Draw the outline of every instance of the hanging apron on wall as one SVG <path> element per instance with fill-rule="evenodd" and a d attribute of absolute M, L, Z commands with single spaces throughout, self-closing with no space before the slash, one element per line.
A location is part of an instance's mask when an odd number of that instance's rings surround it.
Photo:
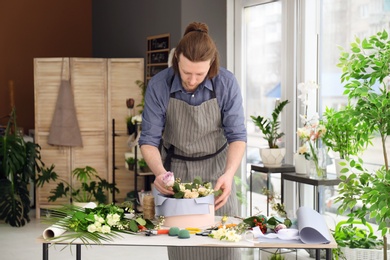
<path fill-rule="evenodd" d="M 198 106 L 192 106 L 183 101 L 176 99 L 171 95 L 167 109 L 165 126 L 163 138 L 162 160 L 167 163 L 176 178 L 180 178 L 184 182 L 190 182 L 196 177 L 201 177 L 203 181 L 210 181 L 215 186 L 217 180 L 223 173 L 226 165 L 227 149 L 227 142 L 221 126 L 221 112 L 215 96 L 215 88 L 214 86 L 213 98 L 205 102 Z M 198 259 L 214 259 L 235 260 L 240 259 L 240 253 L 239 249 L 233 249 L 180 247 L 169 247 L 168 250 L 169 259 Z M 238 214 L 238 209 L 235 186 L 233 181 L 232 188 L 232 192 L 227 202 L 221 209 L 217 210 L 215 214 L 221 216 L 225 214 L 232 216 Z"/>
<path fill-rule="evenodd" d="M 48 144 L 60 146 L 82 146 L 82 142 L 80 130 L 77 118 L 77 115 L 74 102 L 74 97 L 72 89 L 70 82 L 70 68 L 69 71 L 69 75 L 68 79 L 63 79 L 63 71 L 64 59 L 62 59 L 61 74 L 61 81 L 59 91 L 55 108 L 52 122 L 50 128 L 48 139 Z"/>

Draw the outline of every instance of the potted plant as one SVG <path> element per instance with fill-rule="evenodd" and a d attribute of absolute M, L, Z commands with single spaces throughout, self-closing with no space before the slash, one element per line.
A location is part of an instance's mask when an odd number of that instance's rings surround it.
<path fill-rule="evenodd" d="M 348 221 L 343 220 L 343 221 L 338 222 L 332 234 L 338 246 L 333 252 L 336 259 L 356 259 L 359 253 L 366 253 L 368 249 L 376 250 L 378 254 L 382 253 L 381 249 L 383 245 L 383 240 L 379 239 L 374 233 L 372 226 L 368 223 L 364 224 L 360 221 L 356 220 L 351 223 L 346 222 Z M 370 256 L 373 257 L 372 251 Z M 376 260 L 379 257 L 375 257 Z"/>
<path fill-rule="evenodd" d="M 0 218 L 12 226 L 18 227 L 23 226 L 30 221 L 29 215 L 31 204 L 28 187 L 32 179 L 34 181 L 35 173 L 41 171 L 44 165 L 40 157 L 40 145 L 30 142 L 25 142 L 22 135 L 17 131 L 16 116 L 15 108 L 10 115 L 4 134 L 0 136 Z"/>
<path fill-rule="evenodd" d="M 335 158 L 336 172 L 340 177 L 341 171 L 341 166 L 346 166 L 346 158 L 352 156 L 356 156 L 366 148 L 371 142 L 371 136 L 367 130 L 367 124 L 358 117 L 354 117 L 353 114 L 355 113 L 354 108 L 350 105 L 349 105 L 337 111 L 332 108 L 327 108 L 323 114 L 326 131 L 323 140 L 327 147 L 338 154 L 338 158 Z M 344 168 L 344 173 L 348 169 Z"/>
<path fill-rule="evenodd" d="M 137 124 L 139 125 L 142 121 L 142 117 L 141 115 L 131 116 L 130 115 L 126 117 L 127 130 L 128 134 L 129 135 L 133 135 L 131 134 L 135 133 L 136 128 Z"/>
<path fill-rule="evenodd" d="M 284 108 L 290 101 L 286 100 L 279 103 L 275 108 L 272 113 L 272 118 L 266 118 L 262 116 L 251 116 L 252 120 L 256 126 L 260 129 L 268 143 L 268 148 L 261 148 L 260 153 L 264 166 L 271 167 L 276 167 L 281 166 L 285 153 L 285 148 L 280 148 L 277 144 L 278 140 L 284 136 L 284 132 L 280 132 L 280 123 L 278 119 L 281 113 Z"/>
<path fill-rule="evenodd" d="M 134 170 L 134 167 L 136 163 L 136 161 L 134 157 L 128 157 L 125 159 L 128 169 L 130 170 Z"/>
<path fill-rule="evenodd" d="M 86 166 L 82 168 L 77 168 L 72 171 L 72 176 L 76 178 L 79 183 L 75 184 L 69 184 L 67 181 L 63 180 L 57 184 L 56 188 L 50 191 L 52 195 L 48 197 L 48 202 L 53 202 L 60 198 L 64 197 L 68 197 L 71 203 L 74 202 L 88 202 L 95 201 L 99 203 L 99 204 L 107 202 L 107 195 L 103 192 L 107 191 L 112 193 L 114 190 L 119 193 L 115 183 L 110 183 L 104 179 L 100 177 L 95 169 L 89 166 Z M 53 171 L 54 167 L 53 165 L 50 169 L 45 169 L 42 173 L 37 175 L 37 184 L 40 188 L 46 182 L 53 180 L 54 182 L 59 176 Z"/>
<path fill-rule="evenodd" d="M 338 66 L 342 68 L 343 73 L 341 77 L 342 82 L 346 82 L 344 94 L 348 95 L 348 99 L 354 103 L 354 112 L 353 117 L 359 119 L 366 127 L 365 129 L 368 134 L 377 133 L 381 140 L 384 163 L 379 169 L 372 171 L 365 169 L 362 159 L 353 159 L 349 161 L 350 175 L 340 177 L 342 181 L 339 186 L 339 195 L 336 200 L 340 205 L 338 209 L 340 213 L 349 212 L 348 216 L 351 222 L 356 218 L 365 223 L 367 218 L 374 219 L 383 238 L 383 259 L 387 259 L 387 235 L 390 231 L 388 224 L 390 220 L 390 195 L 390 173 L 386 145 L 386 139 L 390 132 L 390 105 L 389 98 L 390 68 L 389 64 L 390 56 L 390 42 L 388 33 L 385 30 L 362 40 L 357 38 L 351 44 L 351 51 L 346 51 L 341 48 L 340 62 Z M 354 208 L 358 201 L 362 201 L 362 207 Z"/>
<path fill-rule="evenodd" d="M 143 173 L 149 172 L 151 171 L 146 162 L 142 157 L 140 160 L 139 158 L 138 164 L 141 172 L 145 172 Z"/>

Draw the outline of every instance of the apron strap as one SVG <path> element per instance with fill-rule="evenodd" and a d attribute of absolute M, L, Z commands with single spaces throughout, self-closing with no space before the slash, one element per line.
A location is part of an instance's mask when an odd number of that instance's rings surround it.
<path fill-rule="evenodd" d="M 167 149 L 164 147 L 167 151 L 167 155 L 164 162 L 164 168 L 167 170 L 172 170 L 170 169 L 171 165 L 171 162 L 172 158 L 173 158 L 186 161 L 199 161 L 209 159 L 214 157 L 220 153 L 226 148 L 228 143 L 226 141 L 225 144 L 215 152 L 215 153 L 203 156 L 197 157 L 190 157 L 174 154 L 174 146 L 172 145 Z"/>

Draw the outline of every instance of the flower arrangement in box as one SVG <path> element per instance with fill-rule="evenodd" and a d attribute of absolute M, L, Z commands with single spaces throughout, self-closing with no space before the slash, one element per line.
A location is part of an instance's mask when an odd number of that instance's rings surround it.
<path fill-rule="evenodd" d="M 159 194 L 155 190 L 154 192 L 156 211 L 156 215 L 165 217 L 165 226 L 187 227 L 189 225 L 193 227 L 201 227 L 215 224 L 214 223 L 214 195 L 219 195 L 219 191 L 214 191 L 210 182 L 203 182 L 200 177 L 196 177 L 192 182 L 182 182 L 179 178 L 175 178 L 173 172 L 167 172 L 163 177 L 164 184 L 168 187 L 171 187 L 174 192 L 173 196 L 169 197 Z"/>
<path fill-rule="evenodd" d="M 214 193 L 214 191 L 210 182 L 202 182 L 201 177 L 196 177 L 193 182 L 189 183 L 181 183 L 180 179 L 176 179 L 176 180 L 173 186 L 173 191 L 175 192 L 174 197 L 177 198 L 191 199 L 192 198 L 205 197 Z"/>
<path fill-rule="evenodd" d="M 135 214 L 134 210 L 128 208 L 124 209 L 113 204 L 107 205 L 101 204 L 93 208 L 85 208 L 72 205 L 66 205 L 61 208 L 51 210 L 50 217 L 42 220 L 45 223 L 50 224 L 65 231 L 65 232 L 58 236 L 50 236 L 46 238 L 54 242 L 69 241 L 70 245 L 74 240 L 79 239 L 85 244 L 92 242 L 99 244 L 103 241 L 108 241 L 114 238 L 120 237 L 120 233 L 131 234 L 137 234 L 142 231 L 159 229 L 163 222 L 161 218 L 156 225 L 150 220 L 143 218 L 143 216 Z M 125 210 L 129 210 L 130 214 L 125 214 Z"/>

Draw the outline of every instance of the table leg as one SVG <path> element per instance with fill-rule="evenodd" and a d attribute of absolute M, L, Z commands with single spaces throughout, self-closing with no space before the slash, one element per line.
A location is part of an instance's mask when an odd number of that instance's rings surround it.
<path fill-rule="evenodd" d="M 250 174 L 250 216 L 252 216 L 252 175 L 253 171 L 251 169 Z"/>
<path fill-rule="evenodd" d="M 270 175 L 271 174 L 267 173 L 267 216 L 271 215 L 269 213 L 269 192 L 271 191 L 270 188 Z"/>
<path fill-rule="evenodd" d="M 48 243 L 43 243 L 42 250 L 42 254 L 43 258 L 41 259 L 46 260 L 50 259 L 48 257 L 48 249 L 49 251 L 48 247 Z"/>
<path fill-rule="evenodd" d="M 326 260 L 332 260 L 332 249 L 326 249 Z"/>
<path fill-rule="evenodd" d="M 319 249 L 315 249 L 316 253 L 315 259 L 318 260 L 322 259 L 321 258 L 321 250 Z"/>
<path fill-rule="evenodd" d="M 313 200 L 313 207 L 318 213 L 318 199 L 319 201 L 318 192 L 318 187 L 314 185 L 313 188 L 314 197 Z"/>
<path fill-rule="evenodd" d="M 76 244 L 76 260 L 81 260 L 81 244 Z"/>
<path fill-rule="evenodd" d="M 281 174 L 281 202 L 282 206 L 284 202 L 284 181 L 283 174 Z"/>

